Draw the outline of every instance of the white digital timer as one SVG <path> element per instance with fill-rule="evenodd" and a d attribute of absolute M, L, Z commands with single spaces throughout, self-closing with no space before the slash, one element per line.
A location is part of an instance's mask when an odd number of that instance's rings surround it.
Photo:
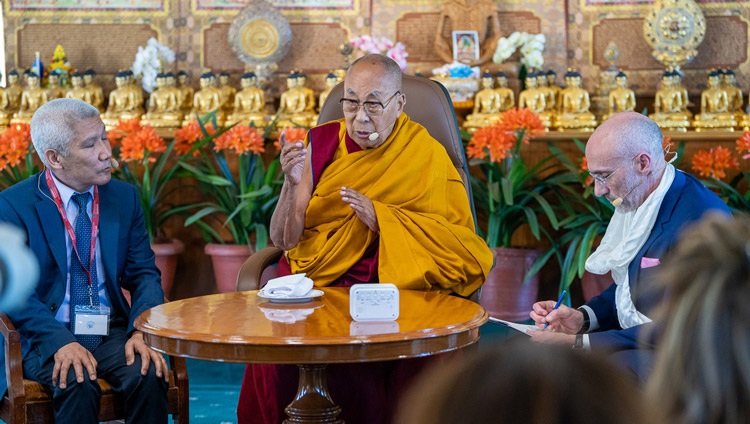
<path fill-rule="evenodd" d="M 350 314 L 355 321 L 393 321 L 397 319 L 399 315 L 399 289 L 393 284 L 355 284 L 350 289 Z"/>

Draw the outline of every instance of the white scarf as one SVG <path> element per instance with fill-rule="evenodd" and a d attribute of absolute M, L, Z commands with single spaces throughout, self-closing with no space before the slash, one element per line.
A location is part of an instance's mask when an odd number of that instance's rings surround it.
<path fill-rule="evenodd" d="M 600 245 L 596 250 L 586 261 L 586 270 L 596 274 L 605 274 L 611 271 L 616 286 L 616 304 L 619 322 L 622 328 L 628 328 L 652 321 L 648 317 L 638 311 L 633 303 L 629 288 L 629 278 L 628 267 L 643 246 L 650 235 L 654 225 L 663 200 L 675 177 L 675 169 L 673 165 L 668 164 L 658 186 L 655 191 L 651 193 L 642 205 L 634 211 L 622 212 L 616 209 Z"/>

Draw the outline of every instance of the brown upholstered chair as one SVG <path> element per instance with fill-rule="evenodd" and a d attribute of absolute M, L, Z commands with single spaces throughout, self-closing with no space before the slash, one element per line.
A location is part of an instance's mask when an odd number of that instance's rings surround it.
<path fill-rule="evenodd" d="M 5 340 L 6 369 L 8 390 L 2 398 L 0 405 L 0 419 L 9 424 L 32 423 L 54 423 L 51 393 L 39 383 L 23 378 L 22 357 L 20 335 L 6 315 L 0 315 L 0 330 Z M 175 424 L 184 424 L 189 422 L 189 395 L 187 370 L 184 358 L 169 356 L 169 362 L 170 370 L 168 395 L 168 411 L 172 416 Z M 112 391 L 110 385 L 101 378 L 98 382 L 102 390 L 99 421 L 111 421 L 125 418 L 124 401 Z"/>
<path fill-rule="evenodd" d="M 406 97 L 405 113 L 414 121 L 423 125 L 434 138 L 443 144 L 447 152 L 462 178 L 466 189 L 476 223 L 476 218 L 465 155 L 457 120 L 452 102 L 446 89 L 437 82 L 426 78 L 404 75 L 402 89 Z M 271 278 L 275 277 L 275 269 L 268 266 L 277 263 L 282 253 L 281 249 L 274 247 L 268 247 L 255 253 L 244 263 L 239 272 L 236 287 L 237 291 L 259 289 Z M 343 96 L 344 84 L 340 83 L 332 89 L 320 111 L 318 124 L 342 118 L 343 112 L 338 100 Z"/>

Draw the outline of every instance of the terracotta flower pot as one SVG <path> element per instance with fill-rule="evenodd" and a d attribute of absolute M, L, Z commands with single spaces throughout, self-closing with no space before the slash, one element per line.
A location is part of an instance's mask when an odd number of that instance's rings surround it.
<path fill-rule="evenodd" d="M 235 291 L 237 276 L 242 265 L 245 261 L 252 253 L 250 247 L 246 245 L 224 244 L 212 244 L 205 245 L 205 253 L 211 257 L 213 266 L 216 284 L 218 291 L 222 293 Z"/>
<path fill-rule="evenodd" d="M 538 273 L 526 283 L 523 283 L 526 273 L 539 256 L 541 252 L 532 249 L 494 248 L 496 262 L 483 286 L 479 303 L 486 309 L 490 316 L 514 322 L 520 322 L 528 320 L 532 305 L 537 301 L 539 285 Z"/>
<path fill-rule="evenodd" d="M 169 298 L 170 291 L 173 286 L 177 263 L 178 255 L 185 251 L 185 245 L 179 240 L 175 239 L 170 239 L 163 242 L 155 243 L 150 245 L 156 256 L 155 262 L 161 273 L 161 283 L 165 296 Z"/>

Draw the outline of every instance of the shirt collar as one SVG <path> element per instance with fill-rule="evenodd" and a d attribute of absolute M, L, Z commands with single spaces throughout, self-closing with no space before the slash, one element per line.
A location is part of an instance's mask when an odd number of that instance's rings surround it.
<path fill-rule="evenodd" d="M 70 200 L 73 194 L 77 193 L 75 190 L 69 187 L 62 182 L 55 176 L 54 172 L 50 172 L 52 176 L 53 181 L 59 192 L 62 203 L 65 207 L 67 209 Z M 93 184 L 86 192 L 90 193 L 93 199 Z"/>

